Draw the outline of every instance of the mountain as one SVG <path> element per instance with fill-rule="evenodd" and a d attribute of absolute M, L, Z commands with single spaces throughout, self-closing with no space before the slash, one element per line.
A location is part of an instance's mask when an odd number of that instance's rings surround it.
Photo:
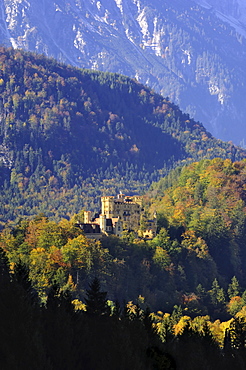
<path fill-rule="evenodd" d="M 182 1 L 178 0 L 168 1 L 152 0 L 103 0 L 99 1 L 89 0 L 72 0 L 68 2 L 61 0 L 54 2 L 47 0 L 14 1 L 4 0 L 0 5 L 0 42 L 4 45 L 33 51 L 54 57 L 58 60 L 79 67 L 119 73 L 135 78 L 140 82 L 153 88 L 179 105 L 181 109 L 203 123 L 212 134 L 223 140 L 230 140 L 243 146 L 246 135 L 245 121 L 246 111 L 244 99 L 246 82 L 245 61 L 246 49 L 243 31 L 244 7 L 242 1 L 225 1 L 216 2 L 197 0 L 198 4 L 191 0 Z M 240 23 L 240 29 L 232 27 L 233 19 Z"/>
<path fill-rule="evenodd" d="M 237 32 L 245 37 L 246 35 L 246 3 L 242 0 L 214 0 L 216 1 L 208 0 L 195 0 L 198 4 L 215 12 L 215 13 L 221 20 L 229 23 Z"/>
<path fill-rule="evenodd" d="M 80 69 L 65 65 L 43 56 L 12 49 L 0 48 L 0 144 L 2 200 L 0 212 L 2 221 L 24 215 L 41 211 L 50 216 L 55 214 L 61 216 L 77 213 L 84 205 L 88 209 L 94 209 L 100 194 L 114 194 L 119 191 L 140 192 L 147 189 L 150 183 L 166 173 L 170 168 L 196 160 L 216 157 L 229 158 L 234 161 L 245 158 L 245 151 L 229 143 L 223 142 L 212 137 L 201 124 L 191 119 L 187 114 L 183 114 L 177 106 L 138 82 L 122 75 Z"/>

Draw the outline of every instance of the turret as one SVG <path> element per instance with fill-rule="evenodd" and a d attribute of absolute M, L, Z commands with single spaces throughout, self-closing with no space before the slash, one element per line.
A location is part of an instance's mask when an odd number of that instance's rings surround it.
<path fill-rule="evenodd" d="M 87 224 L 91 223 L 91 211 L 84 211 L 84 223 Z"/>
<path fill-rule="evenodd" d="M 100 217 L 100 226 L 101 232 L 106 232 L 106 216 L 105 214 L 101 214 Z"/>

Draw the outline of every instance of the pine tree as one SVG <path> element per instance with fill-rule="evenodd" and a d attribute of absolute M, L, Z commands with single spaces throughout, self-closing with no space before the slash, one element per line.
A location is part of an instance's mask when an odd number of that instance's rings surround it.
<path fill-rule="evenodd" d="M 86 292 L 87 298 L 85 298 L 87 313 L 91 315 L 95 315 L 100 316 L 104 315 L 108 316 L 110 313 L 110 308 L 107 303 L 107 292 L 101 292 L 100 289 L 100 284 L 99 280 L 96 276 L 90 285 L 89 284 L 89 289 L 86 290 Z"/>
<path fill-rule="evenodd" d="M 224 292 L 223 288 L 220 287 L 216 277 L 212 283 L 212 288 L 210 291 L 210 295 L 212 304 L 216 307 L 223 305 L 225 303 L 225 299 Z"/>
<path fill-rule="evenodd" d="M 239 283 L 236 277 L 234 275 L 231 280 L 231 282 L 228 287 L 228 295 L 230 299 L 233 297 L 238 296 L 240 293 L 240 288 Z"/>
<path fill-rule="evenodd" d="M 0 249 L 0 277 L 5 277 L 9 278 L 9 261 L 6 255 L 6 253 L 1 247 Z"/>

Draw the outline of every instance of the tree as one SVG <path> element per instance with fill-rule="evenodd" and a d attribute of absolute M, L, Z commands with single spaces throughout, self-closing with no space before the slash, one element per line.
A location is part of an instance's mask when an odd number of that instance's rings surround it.
<path fill-rule="evenodd" d="M 230 300 L 230 301 L 227 305 L 227 310 L 230 314 L 234 316 L 242 309 L 243 305 L 244 305 L 243 300 L 240 296 L 233 296 Z"/>
<path fill-rule="evenodd" d="M 240 292 L 240 286 L 238 281 L 236 277 L 234 275 L 231 280 L 231 282 L 228 287 L 228 295 L 230 299 L 236 296 L 239 296 Z"/>
<path fill-rule="evenodd" d="M 221 308 L 225 303 L 225 297 L 223 288 L 220 287 L 218 282 L 216 277 L 212 283 L 212 288 L 209 292 L 211 299 L 212 304 L 217 308 Z"/>
<path fill-rule="evenodd" d="M 9 261 L 7 257 L 6 252 L 0 246 L 0 277 L 3 281 L 3 278 L 7 277 L 8 280 L 9 278 Z"/>
<path fill-rule="evenodd" d="M 99 280 L 96 276 L 90 285 L 89 284 L 89 289 L 86 290 L 86 292 L 87 298 L 85 298 L 86 306 L 87 313 L 91 315 L 101 316 L 103 315 L 108 316 L 110 313 L 110 308 L 107 303 L 107 292 L 101 292 L 100 289 L 100 284 Z"/>
<path fill-rule="evenodd" d="M 69 239 L 67 243 L 61 248 L 62 255 L 65 263 L 69 264 L 71 267 L 84 268 L 88 271 L 91 267 L 92 262 L 91 259 L 91 254 L 89 248 L 88 241 L 83 235 L 79 235 L 78 237 L 71 239 Z"/>

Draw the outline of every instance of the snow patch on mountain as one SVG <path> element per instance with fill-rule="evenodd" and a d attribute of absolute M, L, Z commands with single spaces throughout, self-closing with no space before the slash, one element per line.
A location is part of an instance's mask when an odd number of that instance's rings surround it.
<path fill-rule="evenodd" d="M 139 24 L 141 31 L 143 37 L 142 42 L 144 46 L 149 46 L 148 42 L 149 38 L 149 34 L 148 23 L 147 18 L 145 13 L 145 9 L 143 9 L 139 14 L 136 20 Z"/>
<path fill-rule="evenodd" d="M 182 64 L 185 64 L 187 62 L 188 65 L 190 65 L 192 60 L 192 56 L 190 51 L 188 50 L 182 50 L 184 54 L 186 57 L 182 58 Z"/>
<path fill-rule="evenodd" d="M 116 4 L 119 9 L 121 13 L 122 15 L 123 13 L 123 4 L 122 0 L 115 0 Z"/>
<path fill-rule="evenodd" d="M 155 53 L 157 56 L 161 56 L 162 53 L 161 52 L 162 49 L 161 44 L 162 34 L 161 30 L 158 29 L 158 21 L 157 17 L 154 17 L 153 23 L 154 25 L 153 37 L 152 42 L 152 47 L 155 51 Z"/>
<path fill-rule="evenodd" d="M 74 44 L 75 48 L 77 48 L 81 53 L 85 54 L 85 47 L 86 43 L 83 39 L 83 34 L 82 34 L 80 29 L 76 30 L 76 26 L 74 24 L 73 29 L 76 33 L 76 36 L 74 40 Z"/>

